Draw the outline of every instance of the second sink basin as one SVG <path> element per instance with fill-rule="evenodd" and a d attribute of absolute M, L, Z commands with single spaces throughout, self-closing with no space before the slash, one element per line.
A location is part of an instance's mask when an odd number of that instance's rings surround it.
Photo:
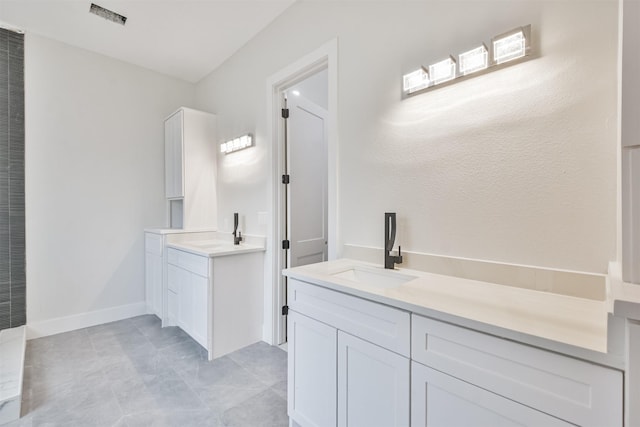
<path fill-rule="evenodd" d="M 355 267 L 353 268 L 332 274 L 333 277 L 350 281 L 365 285 L 381 288 L 393 288 L 417 278 L 418 277 L 399 273 L 390 270 L 388 271 L 372 268 Z"/>

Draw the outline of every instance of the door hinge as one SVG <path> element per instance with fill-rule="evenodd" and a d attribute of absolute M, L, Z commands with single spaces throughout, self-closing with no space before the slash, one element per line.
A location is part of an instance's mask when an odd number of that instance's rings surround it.
<path fill-rule="evenodd" d="M 289 184 L 290 182 L 290 176 L 289 174 L 285 174 L 283 175 L 282 176 L 282 184 Z"/>
<path fill-rule="evenodd" d="M 288 315 L 289 309 L 288 305 L 284 305 L 282 308 L 282 313 L 283 317 L 284 315 Z"/>
<path fill-rule="evenodd" d="M 281 112 L 282 118 L 286 119 L 289 118 L 289 109 L 287 108 L 285 108 L 281 110 Z"/>
<path fill-rule="evenodd" d="M 286 250 L 290 249 L 290 241 L 288 240 L 283 240 L 282 243 L 282 249 Z"/>

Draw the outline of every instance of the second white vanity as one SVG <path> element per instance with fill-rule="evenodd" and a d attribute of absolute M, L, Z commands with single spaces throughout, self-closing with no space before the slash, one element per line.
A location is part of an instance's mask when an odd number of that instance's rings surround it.
<path fill-rule="evenodd" d="M 167 244 L 167 325 L 180 327 L 208 351 L 209 361 L 261 340 L 262 334 L 263 286 L 263 260 L 264 244 L 254 243 L 235 245 L 231 241 L 219 240 L 205 240 Z"/>
<path fill-rule="evenodd" d="M 288 410 L 292 425 L 309 426 L 516 426 L 623 426 L 624 394 L 624 362 L 608 334 L 607 301 L 549 293 L 409 270 L 392 271 L 353 260 L 337 260 L 285 270 L 289 278 L 288 297 L 289 382 Z"/>

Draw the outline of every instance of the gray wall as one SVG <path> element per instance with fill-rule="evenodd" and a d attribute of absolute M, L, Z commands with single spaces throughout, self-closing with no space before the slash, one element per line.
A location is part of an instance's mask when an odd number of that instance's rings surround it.
<path fill-rule="evenodd" d="M 26 324 L 25 230 L 24 129 L 24 36 L 4 29 L 0 29 L 0 329 Z"/>

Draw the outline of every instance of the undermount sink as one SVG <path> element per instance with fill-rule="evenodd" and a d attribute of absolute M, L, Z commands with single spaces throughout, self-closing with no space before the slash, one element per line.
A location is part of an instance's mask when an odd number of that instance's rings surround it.
<path fill-rule="evenodd" d="M 332 274 L 333 277 L 371 286 L 382 288 L 393 288 L 417 278 L 416 276 L 407 275 L 391 271 L 378 270 L 373 268 L 371 269 L 360 267 L 353 267 L 353 268 Z"/>

